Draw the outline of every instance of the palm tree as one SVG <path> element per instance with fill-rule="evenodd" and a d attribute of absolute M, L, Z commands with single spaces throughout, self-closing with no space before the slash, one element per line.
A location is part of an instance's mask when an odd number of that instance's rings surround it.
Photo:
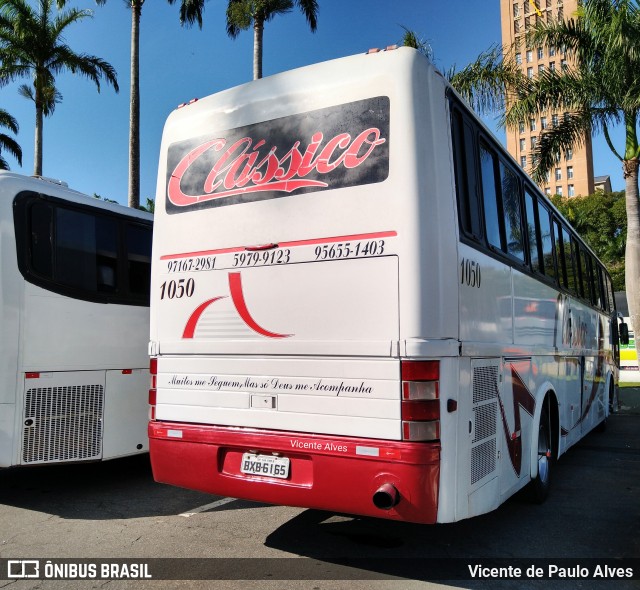
<path fill-rule="evenodd" d="M 252 24 L 254 31 L 254 47 L 253 70 L 254 79 L 262 78 L 263 44 L 263 36 L 264 24 L 278 15 L 288 13 L 296 6 L 302 11 L 313 33 L 317 30 L 318 0 L 229 0 L 226 13 L 227 19 L 227 33 L 234 40 L 242 30 L 247 30 Z"/>
<path fill-rule="evenodd" d="M 445 73 L 445 77 L 478 113 L 504 113 L 508 103 L 514 98 L 514 89 L 526 83 L 524 75 L 516 63 L 504 56 L 502 46 L 493 46 L 479 55 L 476 60 L 459 71 L 453 66 Z"/>
<path fill-rule="evenodd" d="M 609 148 L 622 164 L 624 178 L 627 219 L 627 234 L 625 254 L 625 282 L 632 326 L 640 327 L 640 207 L 638 177 L 640 157 L 638 129 L 640 107 L 640 8 L 635 0 L 586 0 L 579 9 L 575 19 L 536 27 L 527 41 L 534 47 L 541 43 L 547 46 L 565 47 L 568 54 L 573 57 L 575 66 L 562 71 L 548 71 L 520 86 L 517 99 L 511 105 L 505 117 L 506 124 L 511 127 L 528 117 L 548 110 L 561 109 L 572 114 L 541 135 L 536 152 L 538 163 L 533 175 L 539 180 L 553 165 L 558 154 L 579 144 L 587 133 L 602 132 Z M 613 124 L 622 124 L 624 128 L 624 149 L 616 149 L 608 130 Z M 640 352 L 640 338 L 635 346 Z"/>
<path fill-rule="evenodd" d="M 128 205 L 136 209 L 140 207 L 140 113 L 139 70 L 140 24 L 142 10 L 145 0 L 125 0 L 126 5 L 131 9 L 131 32 L 130 89 L 129 143 Z M 180 0 L 180 23 L 192 24 L 196 21 L 201 29 L 202 26 L 202 12 L 204 8 L 204 0 Z M 64 7 L 67 0 L 56 0 L 59 8 Z M 107 0 L 95 0 L 97 4 L 103 5 Z M 173 5 L 177 0 L 168 0 L 169 4 Z"/>
<path fill-rule="evenodd" d="M 538 24 L 526 38 L 527 46 L 564 47 L 573 61 L 573 66 L 557 71 L 546 70 L 533 79 L 520 75 L 501 79 L 491 75 L 491 69 L 502 74 L 514 70 L 507 58 L 500 63 L 497 55 L 476 73 L 475 81 L 471 76 L 459 88 L 465 94 L 484 74 L 497 99 L 506 98 L 507 107 L 503 122 L 510 128 L 517 127 L 519 122 L 547 111 L 561 111 L 572 113 L 541 134 L 534 154 L 537 164 L 533 172 L 535 179 L 540 180 L 553 165 L 559 154 L 580 144 L 584 137 L 601 131 L 610 149 L 621 162 L 625 181 L 627 225 L 625 281 L 632 325 L 638 330 L 640 326 L 640 208 L 638 178 L 640 159 L 640 143 L 638 133 L 640 105 L 640 8 L 636 0 L 585 0 L 574 17 L 566 21 Z M 616 123 L 624 127 L 624 149 L 616 149 L 608 129 Z M 640 338 L 635 346 L 640 351 Z"/>
<path fill-rule="evenodd" d="M 141 13 L 145 0 L 126 0 L 126 4 L 130 7 L 132 15 L 131 28 L 131 61 L 130 68 L 131 78 L 130 101 L 129 163 L 129 193 L 128 202 L 129 206 L 136 209 L 140 208 L 140 120 L 139 65 L 140 29 Z M 204 0 L 180 0 L 180 23 L 192 24 L 196 21 L 201 29 L 202 26 L 202 12 L 204 8 Z M 168 0 L 169 4 L 173 5 L 176 0 Z M 105 0 L 96 0 L 104 4 Z"/>
<path fill-rule="evenodd" d="M 0 132 L 0 170 L 10 170 L 6 159 L 2 156 L 2 152 L 8 152 L 17 160 L 20 165 L 22 164 L 22 151 L 18 143 L 13 138 L 6 134 Z M 15 134 L 17 134 L 19 128 L 17 122 L 7 111 L 0 109 L 0 127 L 8 129 Z"/>
<path fill-rule="evenodd" d="M 431 61 L 433 61 L 433 51 L 430 42 L 420 37 L 416 31 L 408 29 L 407 27 L 402 26 L 404 33 L 400 44 L 404 47 L 409 47 L 417 50 Z"/>
<path fill-rule="evenodd" d="M 95 56 L 75 53 L 64 41 L 64 34 L 69 26 L 92 16 L 91 11 L 74 9 L 52 16 L 54 0 L 38 0 L 36 11 L 26 0 L 0 0 L 0 49 L 3 61 L 0 67 L 0 80 L 7 82 L 27 77 L 32 79 L 32 86 L 22 85 L 19 93 L 34 102 L 36 109 L 34 175 L 42 175 L 43 127 L 43 118 L 52 114 L 56 105 L 62 98 L 55 85 L 55 76 L 65 71 L 84 76 L 94 82 L 98 90 L 102 78 L 118 92 L 116 72 L 109 63 Z"/>

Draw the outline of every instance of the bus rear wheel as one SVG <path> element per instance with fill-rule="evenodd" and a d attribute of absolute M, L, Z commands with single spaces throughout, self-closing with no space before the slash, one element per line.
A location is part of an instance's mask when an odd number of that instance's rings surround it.
<path fill-rule="evenodd" d="M 550 419 L 549 404 L 549 398 L 546 397 L 540 418 L 538 433 L 538 468 L 536 477 L 530 483 L 528 487 L 529 496 L 532 501 L 539 504 L 544 502 L 548 496 L 551 482 L 551 475 L 553 460 L 552 437 L 552 431 Z"/>

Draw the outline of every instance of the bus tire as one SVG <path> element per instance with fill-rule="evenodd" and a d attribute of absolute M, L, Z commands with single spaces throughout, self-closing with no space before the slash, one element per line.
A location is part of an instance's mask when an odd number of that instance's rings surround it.
<path fill-rule="evenodd" d="M 549 410 L 550 398 L 546 396 L 543 406 L 538 427 L 538 468 L 536 477 L 528 484 L 529 499 L 534 503 L 539 504 L 544 502 L 548 496 L 551 482 L 551 476 L 553 461 L 553 454 L 551 418 Z"/>
<path fill-rule="evenodd" d="M 609 414 L 613 414 L 619 412 L 619 389 L 613 383 L 611 380 L 609 388 Z"/>
<path fill-rule="evenodd" d="M 609 415 L 617 412 L 618 408 L 618 399 L 616 394 L 617 392 L 612 382 L 611 384 L 610 382 L 608 399 L 609 411 Z M 608 418 L 606 416 L 596 427 L 596 432 L 602 433 L 607 430 L 607 422 Z"/>

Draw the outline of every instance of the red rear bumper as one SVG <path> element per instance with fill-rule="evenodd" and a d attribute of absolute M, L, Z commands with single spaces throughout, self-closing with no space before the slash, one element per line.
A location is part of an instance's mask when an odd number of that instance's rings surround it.
<path fill-rule="evenodd" d="M 424 523 L 435 523 L 437 518 L 440 448 L 439 443 L 414 443 L 299 433 L 151 421 L 149 428 L 151 463 L 156 481 L 219 495 L 277 504 Z M 290 458 L 290 471 L 287 480 L 243 474 L 240 469 L 242 454 L 249 451 L 267 454 L 275 453 Z M 400 496 L 399 504 L 388 510 L 376 509 L 372 499 L 375 492 L 386 483 L 394 485 Z"/>

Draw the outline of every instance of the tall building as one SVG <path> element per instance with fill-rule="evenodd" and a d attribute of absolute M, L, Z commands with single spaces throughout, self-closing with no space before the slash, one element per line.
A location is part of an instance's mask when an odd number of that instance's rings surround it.
<path fill-rule="evenodd" d="M 503 48 L 511 48 L 517 39 L 523 38 L 526 32 L 540 21 L 547 22 L 571 17 L 577 9 L 578 0 L 500 0 L 502 37 Z M 563 196 L 588 195 L 594 193 L 594 182 L 591 137 L 587 135 L 582 145 L 561 155 L 554 168 L 547 172 L 546 181 L 538 186 L 547 194 L 559 194 Z M 541 132 L 557 123 L 563 117 L 568 115 L 563 112 L 548 112 L 537 118 L 522 122 L 518 129 L 506 129 L 507 149 L 527 172 L 531 174 L 532 164 L 532 154 Z M 533 77 L 540 72 L 568 67 L 569 63 L 563 48 L 527 47 L 523 40 L 515 51 L 515 59 L 527 76 Z"/>

